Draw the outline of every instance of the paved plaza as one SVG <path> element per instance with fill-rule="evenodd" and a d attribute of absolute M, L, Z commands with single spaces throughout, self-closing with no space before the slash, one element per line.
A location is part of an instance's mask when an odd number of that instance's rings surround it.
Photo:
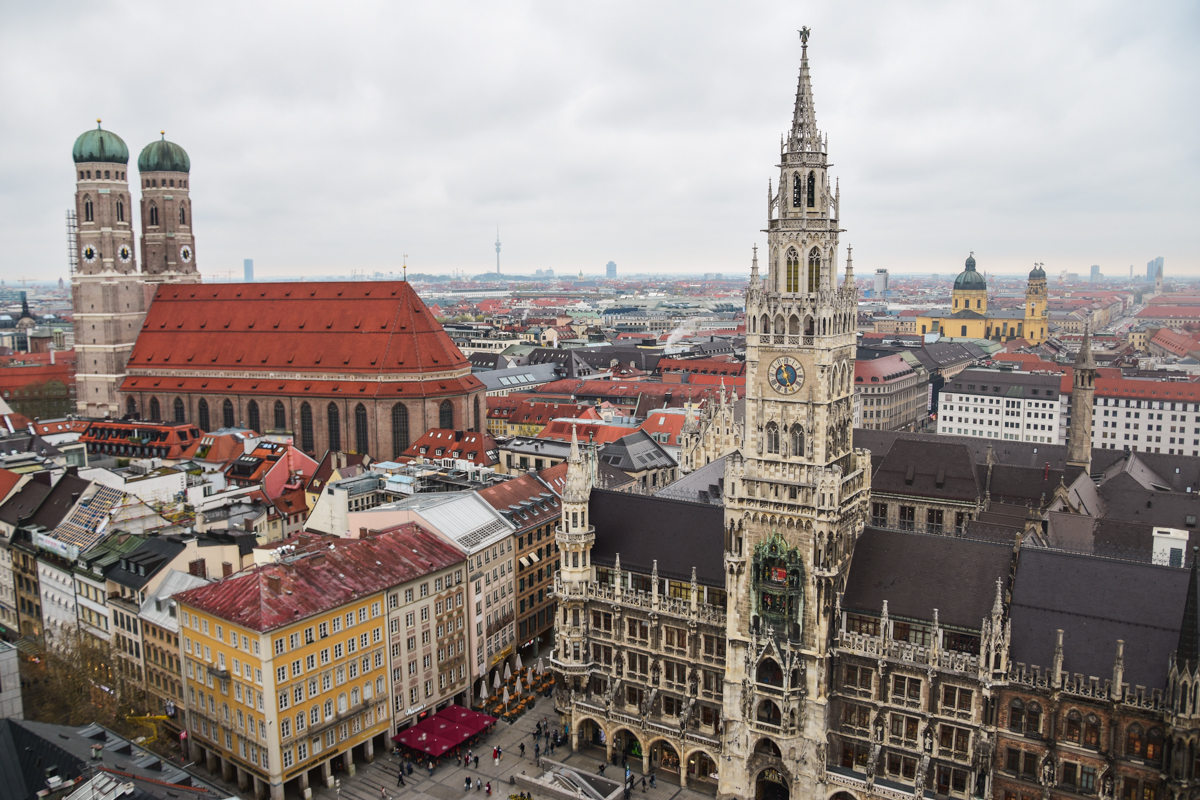
<path fill-rule="evenodd" d="M 476 749 L 480 757 L 479 767 L 467 769 L 444 756 L 431 778 L 427 768 L 414 764 L 413 774 L 405 777 L 407 786 L 397 786 L 397 775 L 402 761 L 389 753 L 378 752 L 373 764 L 356 763 L 356 775 L 337 774 L 340 786 L 327 788 L 314 782 L 312 790 L 314 800 L 457 800 L 469 794 L 464 790 L 465 778 L 479 779 L 492 784 L 492 797 L 506 798 L 520 789 L 509 784 L 509 777 L 523 772 L 536 777 L 541 771 L 533 761 L 534 725 L 544 717 L 552 729 L 558 724 L 551 698 L 539 698 L 532 711 L 523 715 L 512 725 L 501 719 Z M 713 795 L 693 788 L 680 789 L 676 776 L 659 772 L 657 788 L 642 790 L 640 762 L 635 766 L 631 761 L 630 767 L 636 778 L 634 796 L 652 800 L 710 800 Z M 570 766 L 582 773 L 594 773 L 605 756 L 604 749 L 597 747 L 581 747 L 578 753 L 571 753 L 568 742 L 561 748 L 556 748 L 553 760 Z M 219 770 L 215 775 L 207 772 L 198 765 L 194 768 L 206 779 L 226 789 L 230 794 L 253 800 L 252 792 L 238 792 L 236 785 L 222 780 Z M 490 757 L 492 748 L 498 746 L 505 751 L 499 766 L 494 765 Z M 621 768 L 609 765 L 605 777 L 620 780 Z M 286 796 L 287 800 L 301 800 L 289 783 Z M 472 788 L 469 796 L 483 798 L 486 792 Z M 519 756 L 519 744 L 526 744 L 526 757 Z"/>

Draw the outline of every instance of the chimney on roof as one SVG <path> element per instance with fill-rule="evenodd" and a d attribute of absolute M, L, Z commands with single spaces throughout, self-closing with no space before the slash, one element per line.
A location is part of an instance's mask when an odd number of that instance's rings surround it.
<path fill-rule="evenodd" d="M 281 589 L 281 581 L 279 576 L 271 574 L 266 576 L 266 583 L 269 591 L 274 594 L 279 594 Z"/>

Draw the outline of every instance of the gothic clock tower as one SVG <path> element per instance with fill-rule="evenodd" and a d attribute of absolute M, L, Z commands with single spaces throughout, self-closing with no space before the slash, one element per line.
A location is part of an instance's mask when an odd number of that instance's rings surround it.
<path fill-rule="evenodd" d="M 756 248 L 746 300 L 747 334 L 746 444 L 727 462 L 725 564 L 728 598 L 728 654 L 724 714 L 724 754 L 731 758 L 720 771 L 719 798 L 824 798 L 830 643 L 836 630 L 836 613 L 856 539 L 863 527 L 871 478 L 869 453 L 852 447 L 852 411 L 857 303 L 852 264 L 847 256 L 844 284 L 837 280 L 840 194 L 828 177 L 827 142 L 817 130 L 807 55 L 808 28 L 801 30 L 802 56 L 792 127 L 782 142 L 777 192 L 768 191 L 767 275 L 760 277 Z"/>

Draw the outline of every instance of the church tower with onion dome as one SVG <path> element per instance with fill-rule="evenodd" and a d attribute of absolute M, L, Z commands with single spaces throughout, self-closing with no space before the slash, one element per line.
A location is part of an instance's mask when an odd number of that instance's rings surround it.
<path fill-rule="evenodd" d="M 137 268 L 132 223 L 132 207 L 126 174 L 129 156 L 128 148 L 119 136 L 100 127 L 99 120 L 96 128 L 84 132 L 76 140 L 72 152 L 77 183 L 74 214 L 76 229 L 71 275 L 76 359 L 76 412 L 91 417 L 117 416 L 121 413 L 117 389 L 124 375 L 125 367 L 145 315 L 145 298 Z"/>
<path fill-rule="evenodd" d="M 138 168 L 142 194 L 141 205 L 141 237 L 142 269 L 150 298 L 158 283 L 195 283 L 201 280 L 197 269 L 192 210 L 189 194 L 190 184 L 190 158 L 181 146 L 166 140 L 164 132 L 162 138 L 147 145 L 138 156 Z"/>
<path fill-rule="evenodd" d="M 777 192 L 768 191 L 767 274 L 761 278 L 755 258 L 746 295 L 747 335 L 745 437 L 740 450 L 726 461 L 724 561 L 727 597 L 727 668 L 725 673 L 723 751 L 718 798 L 824 798 L 827 733 L 836 722 L 829 719 L 830 651 L 836 631 L 837 598 L 844 590 L 852 552 L 864 524 L 871 480 L 869 452 L 852 447 L 852 406 L 857 319 L 857 292 L 848 258 L 843 282 L 838 280 L 840 192 L 828 174 L 828 141 L 817 128 L 807 52 L 808 28 L 801 31 L 801 66 L 791 129 L 782 141 Z"/>

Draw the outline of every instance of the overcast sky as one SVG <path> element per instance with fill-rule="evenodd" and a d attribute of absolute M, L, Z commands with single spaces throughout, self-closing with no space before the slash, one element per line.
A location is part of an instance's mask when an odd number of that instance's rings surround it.
<path fill-rule="evenodd" d="M 1017 273 L 1042 260 L 1051 274 L 1100 264 L 1106 274 L 1123 274 L 1162 254 L 1168 274 L 1200 274 L 1200 47 L 1200 5 L 1193 2 L 817 3 L 535 3 L 257 2 L 7 2 L 0 6 L 0 279 L 66 277 L 65 212 L 73 203 L 72 143 L 98 116 L 129 145 L 134 179 L 136 154 L 162 130 L 190 153 L 197 262 L 204 275 L 241 274 L 242 258 L 254 258 L 259 277 L 398 270 L 405 253 L 413 271 L 474 273 L 495 267 L 496 224 L 500 226 L 502 270 L 599 273 L 613 259 L 622 273 L 744 271 L 765 220 L 767 181 L 776 177 L 779 136 L 790 125 L 800 54 L 796 29 L 808 24 L 816 109 L 842 189 L 844 244 L 853 244 L 857 271 L 954 273 L 973 249 L 981 270 Z"/>

